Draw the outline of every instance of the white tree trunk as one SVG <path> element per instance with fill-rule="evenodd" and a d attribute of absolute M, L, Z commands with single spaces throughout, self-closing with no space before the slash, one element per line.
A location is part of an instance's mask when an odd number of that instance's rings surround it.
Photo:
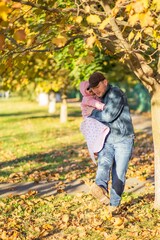
<path fill-rule="evenodd" d="M 60 122 L 63 123 L 67 122 L 67 106 L 66 99 L 63 99 L 62 101 L 60 115 Z"/>
<path fill-rule="evenodd" d="M 40 93 L 38 97 L 39 106 L 47 106 L 48 104 L 48 94 L 46 93 Z"/>
<path fill-rule="evenodd" d="M 56 99 L 55 98 L 53 99 L 49 102 L 48 109 L 49 114 L 50 113 L 54 113 L 56 110 Z"/>
<path fill-rule="evenodd" d="M 155 91 L 151 101 L 151 105 L 152 123 L 153 140 L 154 146 L 154 152 L 155 170 L 155 198 L 154 207 L 158 209 L 160 209 L 160 86 L 159 83 L 157 87 L 156 85 L 156 93 Z"/>

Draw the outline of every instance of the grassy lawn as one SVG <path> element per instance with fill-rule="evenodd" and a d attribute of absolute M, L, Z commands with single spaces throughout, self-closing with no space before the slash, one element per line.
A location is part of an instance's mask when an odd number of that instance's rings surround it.
<path fill-rule="evenodd" d="M 76 240 L 144 240 L 160 240 L 160 211 L 153 209 L 154 193 L 154 188 L 148 185 L 148 192 L 143 194 L 138 194 L 124 193 L 122 203 L 117 215 L 113 217 L 109 215 L 106 207 L 101 205 L 89 194 L 83 194 L 69 195 L 64 192 L 60 193 L 55 196 L 47 196 L 39 197 L 35 195 L 34 190 L 20 196 L 11 196 L 4 198 L 0 198 L 0 239 L 5 240 L 38 240 L 43 239 L 48 240 L 52 239 L 59 240 L 63 239 Z M 53 115 L 47 114 L 47 107 L 41 107 L 36 103 L 15 98 L 11 99 L 0 99 L 0 167 L 0 182 L 22 182 L 33 181 L 38 182 L 42 180 L 51 181 L 68 182 L 80 178 L 87 179 L 91 182 L 95 176 L 95 168 L 91 161 L 82 135 L 78 129 L 82 120 L 79 106 L 68 103 L 68 122 L 61 124 L 59 120 L 60 105 L 58 103 L 56 111 Z M 132 159 L 129 166 L 127 177 L 138 177 L 145 179 L 153 175 L 154 171 L 153 162 L 153 153 L 152 136 L 146 133 L 136 132 L 135 148 Z"/>
<path fill-rule="evenodd" d="M 71 169 L 67 170 L 68 162 L 72 167 L 75 173 L 78 164 L 83 166 L 89 164 L 89 157 L 85 147 L 83 137 L 79 130 L 80 123 L 82 120 L 79 106 L 73 108 L 71 104 L 68 104 L 68 122 L 61 124 L 59 118 L 60 106 L 58 105 L 55 114 L 50 115 L 47 111 L 47 107 L 41 107 L 36 103 L 25 101 L 19 101 L 19 99 L 10 99 L 6 100 L 0 100 L 0 107 L 1 111 L 0 118 L 0 124 L 1 128 L 0 135 L 0 147 L 1 155 L 0 166 L 1 164 L 0 173 L 0 182 L 37 181 L 47 179 L 54 180 L 55 173 L 61 172 L 60 178 L 64 178 L 65 176 Z M 83 169 L 78 175 L 83 175 Z"/>

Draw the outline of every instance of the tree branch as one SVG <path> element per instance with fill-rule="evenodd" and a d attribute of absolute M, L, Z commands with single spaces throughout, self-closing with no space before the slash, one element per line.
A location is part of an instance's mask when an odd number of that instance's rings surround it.
<path fill-rule="evenodd" d="M 47 11 L 51 12 L 60 13 L 62 12 L 58 9 L 56 8 L 50 8 L 46 6 L 43 6 L 39 4 L 33 3 L 29 1 L 17 0 L 13 0 L 13 2 L 18 2 L 22 4 L 30 6 L 36 8 Z"/>
<path fill-rule="evenodd" d="M 72 37 L 66 42 L 64 46 L 51 48 L 41 49 L 35 49 L 51 41 L 51 39 L 47 39 L 47 40 L 36 45 L 31 47 L 22 49 L 23 50 L 15 51 L 17 50 L 10 51 L 8 55 L 21 54 L 21 53 L 30 52 L 50 52 L 59 50 L 65 47 L 75 40 L 76 39 L 80 38 L 82 39 L 86 39 L 84 38 L 88 37 L 88 35 L 79 35 Z M 1 58 L 2 59 L 4 58 L 4 54 Z"/>
<path fill-rule="evenodd" d="M 11 0 L 14 2 L 18 2 L 22 4 L 22 5 L 26 5 L 30 6 L 34 8 L 36 8 L 46 11 L 53 13 L 62 14 L 62 12 L 67 13 L 73 12 L 77 13 L 77 9 L 75 8 L 63 8 L 65 9 L 52 8 L 45 6 L 44 6 L 40 4 L 33 3 L 29 1 L 17 0 Z M 84 12 L 83 9 L 82 12 Z"/>
<path fill-rule="evenodd" d="M 120 47 L 121 48 L 123 49 L 125 53 L 124 54 L 126 55 L 125 60 L 128 64 L 129 66 L 135 74 L 143 83 L 149 91 L 150 92 L 152 92 L 153 84 L 155 80 L 154 79 L 153 75 L 153 71 L 151 67 L 149 67 L 142 56 L 142 55 L 135 53 L 131 47 L 131 46 L 124 38 L 121 31 L 118 26 L 116 22 L 114 17 L 111 17 L 110 19 L 110 23 L 112 30 L 119 41 Z M 108 4 L 108 1 L 106 0 L 102 0 L 103 6 L 104 9 L 107 15 L 111 12 L 111 10 Z"/>

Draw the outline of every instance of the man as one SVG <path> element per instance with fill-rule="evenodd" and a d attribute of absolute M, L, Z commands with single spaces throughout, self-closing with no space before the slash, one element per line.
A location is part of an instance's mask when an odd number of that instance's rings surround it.
<path fill-rule="evenodd" d="M 118 87 L 114 87 L 108 83 L 107 79 L 105 79 L 104 75 L 99 72 L 95 72 L 90 76 L 89 81 L 89 87 L 101 100 L 105 105 L 102 111 L 88 107 L 87 112 L 91 118 L 94 118 L 99 121 L 105 124 L 110 128 L 110 132 L 105 141 L 104 145 L 102 149 L 98 154 L 98 166 L 97 170 L 95 183 L 91 186 L 91 193 L 103 203 L 110 204 L 110 208 L 114 208 L 119 206 L 121 201 L 121 197 L 124 190 L 126 172 L 128 167 L 128 163 L 131 157 L 134 141 L 134 132 L 132 122 L 128 105 L 127 100 L 125 95 Z M 110 191 L 110 200 L 108 194 L 108 183 L 110 179 L 110 172 L 112 177 L 112 183 Z"/>

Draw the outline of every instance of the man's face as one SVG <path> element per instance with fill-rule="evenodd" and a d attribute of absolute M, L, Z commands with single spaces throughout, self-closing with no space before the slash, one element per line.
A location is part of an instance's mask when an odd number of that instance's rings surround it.
<path fill-rule="evenodd" d="M 107 88 L 108 82 L 105 78 L 103 81 L 99 82 L 99 84 L 95 87 L 94 87 L 90 89 L 94 92 L 92 93 L 96 93 L 94 94 L 99 97 L 103 97 L 103 96 L 105 93 Z"/>

